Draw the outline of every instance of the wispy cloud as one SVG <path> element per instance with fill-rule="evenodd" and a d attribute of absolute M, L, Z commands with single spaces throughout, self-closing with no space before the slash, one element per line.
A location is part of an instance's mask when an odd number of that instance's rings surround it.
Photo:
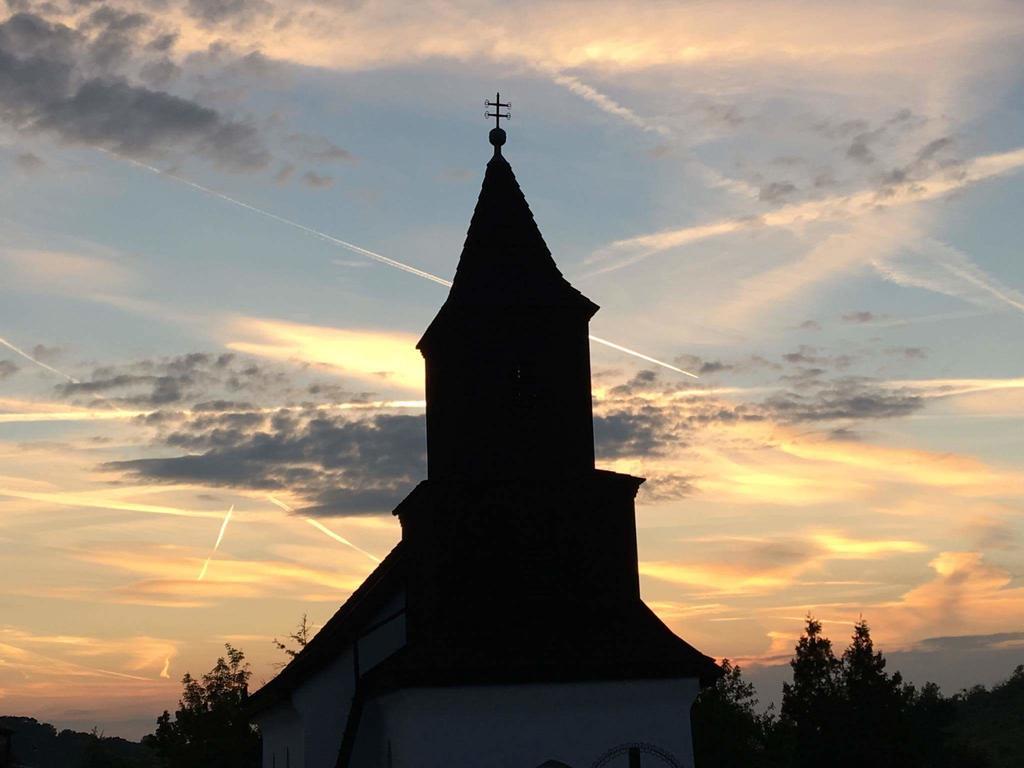
<path fill-rule="evenodd" d="M 108 510 L 180 517 L 221 519 L 220 512 L 132 502 L 123 500 L 110 491 L 61 491 L 45 492 L 15 489 L 3 486 L 0 490 L 0 497 L 4 496 L 55 505 L 93 509 Z"/>
<path fill-rule="evenodd" d="M 813 222 L 846 221 L 887 209 L 933 200 L 965 187 L 1000 175 L 1015 172 L 1024 167 L 1024 147 L 1011 151 L 979 157 L 957 169 L 954 174 L 947 171 L 935 173 L 930 177 L 887 189 L 884 194 L 873 188 L 848 195 L 838 196 L 787 205 L 765 214 L 725 219 L 705 224 L 664 230 L 616 241 L 587 259 L 594 266 L 590 274 L 603 274 L 633 265 L 656 254 L 706 238 L 759 228 L 788 228 Z"/>
<path fill-rule="evenodd" d="M 278 320 L 253 318 L 240 318 L 231 322 L 226 332 L 226 345 L 229 349 L 264 358 L 325 366 L 358 378 L 372 385 L 409 392 L 421 392 L 423 387 L 423 361 L 415 346 L 417 338 L 409 334 L 368 330 L 343 329 L 301 324 Z"/>

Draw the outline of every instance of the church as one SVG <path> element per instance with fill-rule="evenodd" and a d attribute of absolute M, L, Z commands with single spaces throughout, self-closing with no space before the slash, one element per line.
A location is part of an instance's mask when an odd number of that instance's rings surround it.
<path fill-rule="evenodd" d="M 588 323 L 599 308 L 561 276 L 502 149 L 507 137 L 499 123 L 489 134 L 493 149 L 449 295 L 417 344 L 425 362 L 428 474 L 394 510 L 401 523 L 401 541 L 290 664 L 250 698 L 251 717 L 263 734 L 263 768 L 693 768 L 689 711 L 698 691 L 721 675 L 716 663 L 675 635 L 640 599 L 634 498 L 644 479 L 595 468 Z M 500 96 L 493 117 L 502 118 Z"/>

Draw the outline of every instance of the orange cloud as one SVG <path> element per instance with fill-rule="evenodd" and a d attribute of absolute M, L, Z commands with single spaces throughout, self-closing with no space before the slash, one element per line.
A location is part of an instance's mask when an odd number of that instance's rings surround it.
<path fill-rule="evenodd" d="M 347 573 L 325 568 L 321 569 L 289 561 L 265 559 L 242 560 L 222 554 L 210 564 L 206 578 L 202 581 L 196 581 L 194 575 L 202 565 L 204 557 L 188 549 L 171 545 L 152 545 L 129 548 L 113 548 L 78 551 L 74 554 L 78 560 L 129 572 L 143 578 L 130 584 L 116 588 L 110 599 L 114 602 L 161 605 L 171 607 L 190 607 L 209 604 L 228 598 L 253 598 L 305 594 L 311 589 L 325 590 L 318 594 L 333 593 L 333 599 L 341 600 L 359 585 L 367 569 L 353 570 Z"/>
<path fill-rule="evenodd" d="M 233 350 L 267 358 L 325 366 L 382 387 L 388 387 L 411 392 L 422 393 L 424 381 L 423 359 L 415 348 L 418 338 L 410 334 L 364 330 L 342 329 L 255 318 L 240 318 L 233 321 L 225 331 L 229 338 L 225 345 Z"/>
<path fill-rule="evenodd" d="M 822 533 L 813 536 L 813 540 L 824 549 L 829 558 L 874 559 L 890 554 L 926 552 L 928 548 L 924 543 L 907 540 L 861 540 L 849 538 L 841 535 Z"/>

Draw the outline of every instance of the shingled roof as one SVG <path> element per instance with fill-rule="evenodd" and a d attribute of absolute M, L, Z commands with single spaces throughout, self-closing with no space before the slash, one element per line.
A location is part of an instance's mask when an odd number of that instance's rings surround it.
<path fill-rule="evenodd" d="M 706 686 L 722 675 L 713 659 L 704 655 L 673 633 L 645 604 L 639 601 L 629 605 L 577 608 L 560 603 L 555 610 L 524 615 L 518 612 L 501 633 L 464 637 L 453 642 L 410 644 L 366 674 L 369 689 L 375 692 L 411 687 L 601 681 L 635 679 L 697 678 Z"/>
<path fill-rule="evenodd" d="M 251 696 L 248 703 L 249 713 L 253 715 L 288 697 L 290 693 L 314 674 L 331 663 L 354 642 L 372 619 L 404 586 L 404 564 L 400 542 L 344 603 L 335 614 L 280 673 Z"/>
<path fill-rule="evenodd" d="M 589 318 L 598 310 L 597 306 L 569 283 L 558 269 L 508 161 L 501 154 L 496 154 L 487 165 L 479 197 L 470 224 L 448 299 L 419 342 L 418 348 L 424 348 L 446 323 L 454 309 L 461 307 L 491 307 L 505 309 L 512 307 L 558 307 L 580 311 Z"/>

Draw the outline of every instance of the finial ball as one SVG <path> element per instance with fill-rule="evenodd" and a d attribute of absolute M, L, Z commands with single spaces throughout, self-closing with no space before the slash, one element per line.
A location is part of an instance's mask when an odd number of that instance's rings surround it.
<path fill-rule="evenodd" d="M 493 128 L 489 133 L 489 140 L 490 144 L 496 147 L 500 147 L 506 143 L 506 132 L 500 128 Z"/>

